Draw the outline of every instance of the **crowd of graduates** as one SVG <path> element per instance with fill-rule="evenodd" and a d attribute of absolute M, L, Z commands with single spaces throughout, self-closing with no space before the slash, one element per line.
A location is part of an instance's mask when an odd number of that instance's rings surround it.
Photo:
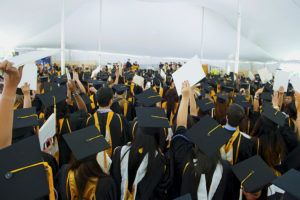
<path fill-rule="evenodd" d="M 300 167 L 300 117 L 300 95 L 290 83 L 286 92 L 282 87 L 277 91 L 273 91 L 273 79 L 263 84 L 258 74 L 253 81 L 242 74 L 215 75 L 209 74 L 193 87 L 188 80 L 182 82 L 181 96 L 178 96 L 171 74 L 181 67 L 180 63 L 160 64 L 158 70 L 150 70 L 140 69 L 137 63 L 131 65 L 129 59 L 126 64 L 116 63 L 111 67 L 103 66 L 100 72 L 95 74 L 89 67 L 66 66 L 70 74 L 70 79 L 56 64 L 50 69 L 38 67 L 37 90 L 33 92 L 27 82 L 21 88 L 17 88 L 22 76 L 23 67 L 15 68 L 12 63 L 5 61 L 0 64 L 3 75 L 0 80 L 3 84 L 0 106 L 0 197 L 7 200 L 24 199 L 28 200 L 35 199 L 89 200 L 110 199 L 134 200 L 161 199 L 236 200 L 299 199 Z M 55 112 L 56 130 L 55 136 L 43 144 L 39 144 L 39 130 Z M 143 77 L 145 82 L 141 85 L 133 81 L 135 76 Z"/>

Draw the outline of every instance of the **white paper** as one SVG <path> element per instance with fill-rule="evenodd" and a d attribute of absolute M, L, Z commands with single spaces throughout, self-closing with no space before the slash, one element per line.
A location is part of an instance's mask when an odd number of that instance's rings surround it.
<path fill-rule="evenodd" d="M 47 140 L 47 139 L 51 138 L 55 135 L 56 131 L 55 118 L 55 113 L 53 113 L 47 120 L 44 125 L 43 125 L 39 131 L 39 138 L 41 150 L 44 150 L 44 145 Z"/>
<path fill-rule="evenodd" d="M 273 89 L 275 91 L 279 90 L 280 86 L 283 86 L 284 87 L 284 91 L 287 91 L 289 78 L 290 73 L 288 72 L 283 71 L 279 70 L 275 73 Z"/>
<path fill-rule="evenodd" d="M 255 78 L 252 72 L 250 71 L 249 71 L 248 75 L 251 81 L 255 80 Z"/>
<path fill-rule="evenodd" d="M 300 92 L 300 78 L 295 76 L 294 76 L 292 77 L 291 77 L 290 81 L 295 91 L 296 90 L 299 94 Z"/>
<path fill-rule="evenodd" d="M 140 86 L 141 87 L 145 86 L 144 85 L 144 78 L 140 76 L 137 75 L 136 74 L 133 78 L 132 82 Z"/>
<path fill-rule="evenodd" d="M 271 80 L 272 78 L 272 73 L 267 69 L 269 68 L 262 68 L 264 69 L 259 69 L 258 72 L 260 76 L 260 80 L 261 79 L 263 83 L 265 83 Z"/>
<path fill-rule="evenodd" d="M 40 51 L 35 51 L 22 54 L 18 56 L 16 56 L 7 60 L 10 62 L 12 62 L 15 64 L 12 66 L 17 67 L 24 65 L 28 63 L 31 63 L 46 57 L 54 55 L 59 53 L 59 50 L 45 50 Z"/>
<path fill-rule="evenodd" d="M 27 63 L 29 64 L 25 64 L 23 70 L 22 74 L 22 78 L 18 86 L 18 88 L 21 88 L 24 84 L 26 82 L 30 84 L 30 89 L 35 91 L 36 89 L 37 91 L 37 66 L 33 63 Z"/>
<path fill-rule="evenodd" d="M 160 73 L 161 77 L 166 81 L 166 75 L 162 69 L 161 68 Z"/>
<path fill-rule="evenodd" d="M 71 76 L 69 71 L 67 67 L 65 70 L 66 70 L 67 80 L 70 81 L 71 80 Z"/>
<path fill-rule="evenodd" d="M 95 70 L 94 69 L 91 75 L 91 79 L 92 78 L 100 72 L 101 68 L 99 65 Z"/>
<path fill-rule="evenodd" d="M 113 69 L 113 65 L 110 64 L 108 65 L 107 66 L 108 69 Z"/>
<path fill-rule="evenodd" d="M 175 85 L 178 95 L 181 95 L 181 91 L 182 83 L 186 80 L 188 80 L 191 87 L 201 80 L 206 76 L 201 64 L 200 63 L 200 59 L 196 56 L 190 60 L 190 61 L 185 64 L 175 72 L 172 74 Z"/>

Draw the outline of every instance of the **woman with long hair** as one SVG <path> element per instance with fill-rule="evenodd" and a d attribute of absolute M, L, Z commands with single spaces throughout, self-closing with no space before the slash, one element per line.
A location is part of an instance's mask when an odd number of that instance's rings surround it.
<path fill-rule="evenodd" d="M 190 192 L 192 199 L 233 199 L 233 191 L 232 187 L 233 183 L 233 176 L 230 165 L 227 161 L 222 161 L 220 154 L 218 150 L 210 156 L 203 153 L 196 144 L 191 141 L 186 135 L 186 133 L 188 126 L 187 118 L 188 114 L 188 108 L 191 89 L 190 90 L 188 82 L 184 82 L 182 88 L 182 99 L 179 108 L 177 118 L 177 128 L 175 134 L 172 139 L 171 148 L 174 155 L 174 171 L 178 173 L 174 182 L 174 190 L 176 194 L 172 194 L 175 196 L 181 196 Z M 200 118 L 200 122 L 204 119 Z"/>
<path fill-rule="evenodd" d="M 165 101 L 162 105 L 162 108 L 164 108 L 167 114 L 167 116 L 170 122 L 171 127 L 172 126 L 174 117 L 176 115 L 178 108 L 178 102 L 179 98 L 177 92 L 175 88 L 171 89 L 168 89 L 165 96 L 166 102 Z"/>
<path fill-rule="evenodd" d="M 168 154 L 164 155 L 159 145 L 163 129 L 159 127 L 150 128 L 140 125 L 144 119 L 140 117 L 137 112 L 138 118 L 138 122 L 139 124 L 134 139 L 130 144 L 116 148 L 112 157 L 113 164 L 112 165 L 112 175 L 117 185 L 118 191 L 118 198 L 122 200 L 130 200 L 137 199 L 135 200 L 148 199 L 164 199 L 166 194 L 165 193 L 172 179 L 170 179 L 172 172 L 168 158 Z M 153 122 L 147 121 L 148 125 L 145 126 L 153 126 Z"/>

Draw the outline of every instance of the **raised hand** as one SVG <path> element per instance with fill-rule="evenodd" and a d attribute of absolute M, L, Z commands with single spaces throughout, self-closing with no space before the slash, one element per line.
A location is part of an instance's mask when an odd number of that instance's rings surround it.
<path fill-rule="evenodd" d="M 190 86 L 188 81 L 184 81 L 182 84 L 181 93 L 182 93 L 182 97 L 185 98 L 189 98 L 190 94 L 190 90 L 191 92 L 190 87 Z"/>
<path fill-rule="evenodd" d="M 21 88 L 23 94 L 26 95 L 30 95 L 30 83 L 29 85 L 26 81 L 23 86 Z"/>

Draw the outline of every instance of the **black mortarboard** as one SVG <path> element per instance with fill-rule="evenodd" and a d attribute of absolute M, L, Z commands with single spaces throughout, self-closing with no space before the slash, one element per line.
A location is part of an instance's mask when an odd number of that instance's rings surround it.
<path fill-rule="evenodd" d="M 217 93 L 216 96 L 217 96 L 217 100 L 221 103 L 225 103 L 228 98 L 228 95 L 227 94 Z"/>
<path fill-rule="evenodd" d="M 230 86 L 222 86 L 222 90 L 226 92 L 233 92 L 234 90 L 234 88 Z"/>
<path fill-rule="evenodd" d="M 273 87 L 268 81 L 264 86 L 264 92 L 268 92 L 273 93 Z"/>
<path fill-rule="evenodd" d="M 4 149 L 0 150 L 0 156 L 2 160 L 0 167 L 0 177 L 1 199 L 18 200 L 23 199 L 30 200 L 39 199 L 49 194 L 49 187 L 47 179 L 45 167 L 43 166 L 41 153 L 38 136 L 33 136 L 22 140 Z"/>
<path fill-rule="evenodd" d="M 114 85 L 113 88 L 116 92 L 117 94 L 121 94 L 125 92 L 129 87 L 130 86 L 119 84 L 118 85 Z"/>
<path fill-rule="evenodd" d="M 289 90 L 286 92 L 286 96 L 292 96 L 293 97 L 295 93 L 294 92 L 293 90 Z"/>
<path fill-rule="evenodd" d="M 214 88 L 206 83 L 202 84 L 201 83 L 202 88 L 208 92 L 212 91 L 213 89 L 214 91 Z"/>
<path fill-rule="evenodd" d="M 80 161 L 87 159 L 97 154 L 98 153 L 110 148 L 110 146 L 107 142 L 104 137 L 98 130 L 95 126 L 89 126 L 89 127 L 72 132 L 72 134 L 67 134 L 63 135 L 64 140 L 65 140 L 77 160 Z"/>
<path fill-rule="evenodd" d="M 261 98 L 265 101 L 272 101 L 272 94 L 269 92 L 264 92 L 261 94 Z"/>
<path fill-rule="evenodd" d="M 248 89 L 249 88 L 249 84 L 247 83 L 241 83 L 240 86 L 240 88 Z"/>
<path fill-rule="evenodd" d="M 136 107 L 136 113 L 138 120 L 138 125 L 139 127 L 148 128 L 168 128 L 169 126 L 169 122 L 164 110 L 165 109 L 160 108 L 144 107 Z"/>
<path fill-rule="evenodd" d="M 157 103 L 162 101 L 164 99 L 162 98 L 161 98 L 159 94 L 155 92 L 152 88 L 149 89 L 140 94 L 136 96 L 137 100 L 138 103 L 142 105 L 147 107 L 150 106 L 151 106 Z"/>
<path fill-rule="evenodd" d="M 300 191 L 299 186 L 300 176 L 300 172 L 294 169 L 291 169 L 280 177 L 274 180 L 272 183 L 278 187 L 282 189 L 287 193 L 290 198 L 283 198 L 286 199 L 300 199 Z"/>
<path fill-rule="evenodd" d="M 68 79 L 67 81 L 67 77 L 68 76 L 64 75 L 60 77 L 55 77 L 54 81 L 57 83 L 62 84 L 67 83 Z"/>
<path fill-rule="evenodd" d="M 23 128 L 27 127 L 31 127 L 37 125 L 38 125 L 38 117 L 36 113 L 36 109 L 37 108 L 34 107 L 30 108 L 18 109 L 14 111 L 13 129 Z"/>
<path fill-rule="evenodd" d="M 80 95 L 85 104 L 87 105 L 91 103 L 92 103 L 92 101 L 85 93 L 81 93 Z M 73 96 L 72 98 L 73 102 L 77 103 L 76 102 L 76 100 Z"/>
<path fill-rule="evenodd" d="M 205 154 L 208 156 L 211 156 L 217 152 L 231 137 L 226 131 L 218 122 L 206 115 L 206 116 L 200 119 L 200 121 L 187 131 L 186 136 L 191 139 L 192 142 L 197 145 L 200 150 Z"/>
<path fill-rule="evenodd" d="M 130 80 L 136 75 L 132 72 L 127 72 L 125 75 L 125 76 L 127 80 Z"/>
<path fill-rule="evenodd" d="M 40 76 L 40 82 L 45 83 L 43 82 L 48 82 L 49 78 L 48 76 Z"/>
<path fill-rule="evenodd" d="M 54 96 L 55 98 L 55 102 L 56 104 L 65 100 L 66 100 L 67 96 L 67 88 L 65 87 L 60 87 L 50 92 L 38 95 L 37 98 L 39 98 L 44 106 L 47 107 L 49 107 L 54 105 Z"/>
<path fill-rule="evenodd" d="M 262 115 L 266 117 L 267 118 L 280 126 L 283 126 L 285 122 L 286 117 L 285 113 L 284 115 L 281 111 L 275 109 L 271 106 L 264 106 Z"/>
<path fill-rule="evenodd" d="M 267 197 L 267 200 L 282 200 L 283 193 L 282 195 L 282 193 L 274 192 L 276 193 L 272 195 Z"/>
<path fill-rule="evenodd" d="M 186 194 L 175 199 L 173 200 L 192 200 L 191 194 L 189 193 L 187 194 Z"/>
<path fill-rule="evenodd" d="M 242 186 L 245 190 L 246 192 L 250 193 L 254 193 L 260 190 L 269 183 L 276 178 L 276 176 L 268 165 L 264 162 L 260 156 L 256 155 L 233 166 L 233 171 L 236 176 L 239 180 Z"/>
<path fill-rule="evenodd" d="M 103 81 L 99 80 L 90 80 L 89 83 L 90 83 L 90 87 L 93 87 L 98 90 L 100 88 L 103 86 L 105 86 L 107 83 Z"/>
<path fill-rule="evenodd" d="M 108 81 L 107 80 L 109 76 L 110 75 L 106 72 L 100 72 L 100 79 L 104 81 Z"/>
<path fill-rule="evenodd" d="M 206 112 L 212 109 L 213 108 L 215 108 L 215 106 L 214 102 L 213 102 L 208 99 L 205 99 L 197 101 L 197 104 L 202 112 Z"/>
<path fill-rule="evenodd" d="M 44 93 L 47 93 L 54 90 L 58 88 L 58 84 L 53 82 L 47 83 L 49 82 L 44 82 Z"/>
<path fill-rule="evenodd" d="M 251 107 L 251 106 L 250 102 L 246 99 L 246 97 L 242 95 L 239 95 L 237 96 L 233 99 L 235 103 L 239 104 L 240 105 L 245 108 Z"/>

